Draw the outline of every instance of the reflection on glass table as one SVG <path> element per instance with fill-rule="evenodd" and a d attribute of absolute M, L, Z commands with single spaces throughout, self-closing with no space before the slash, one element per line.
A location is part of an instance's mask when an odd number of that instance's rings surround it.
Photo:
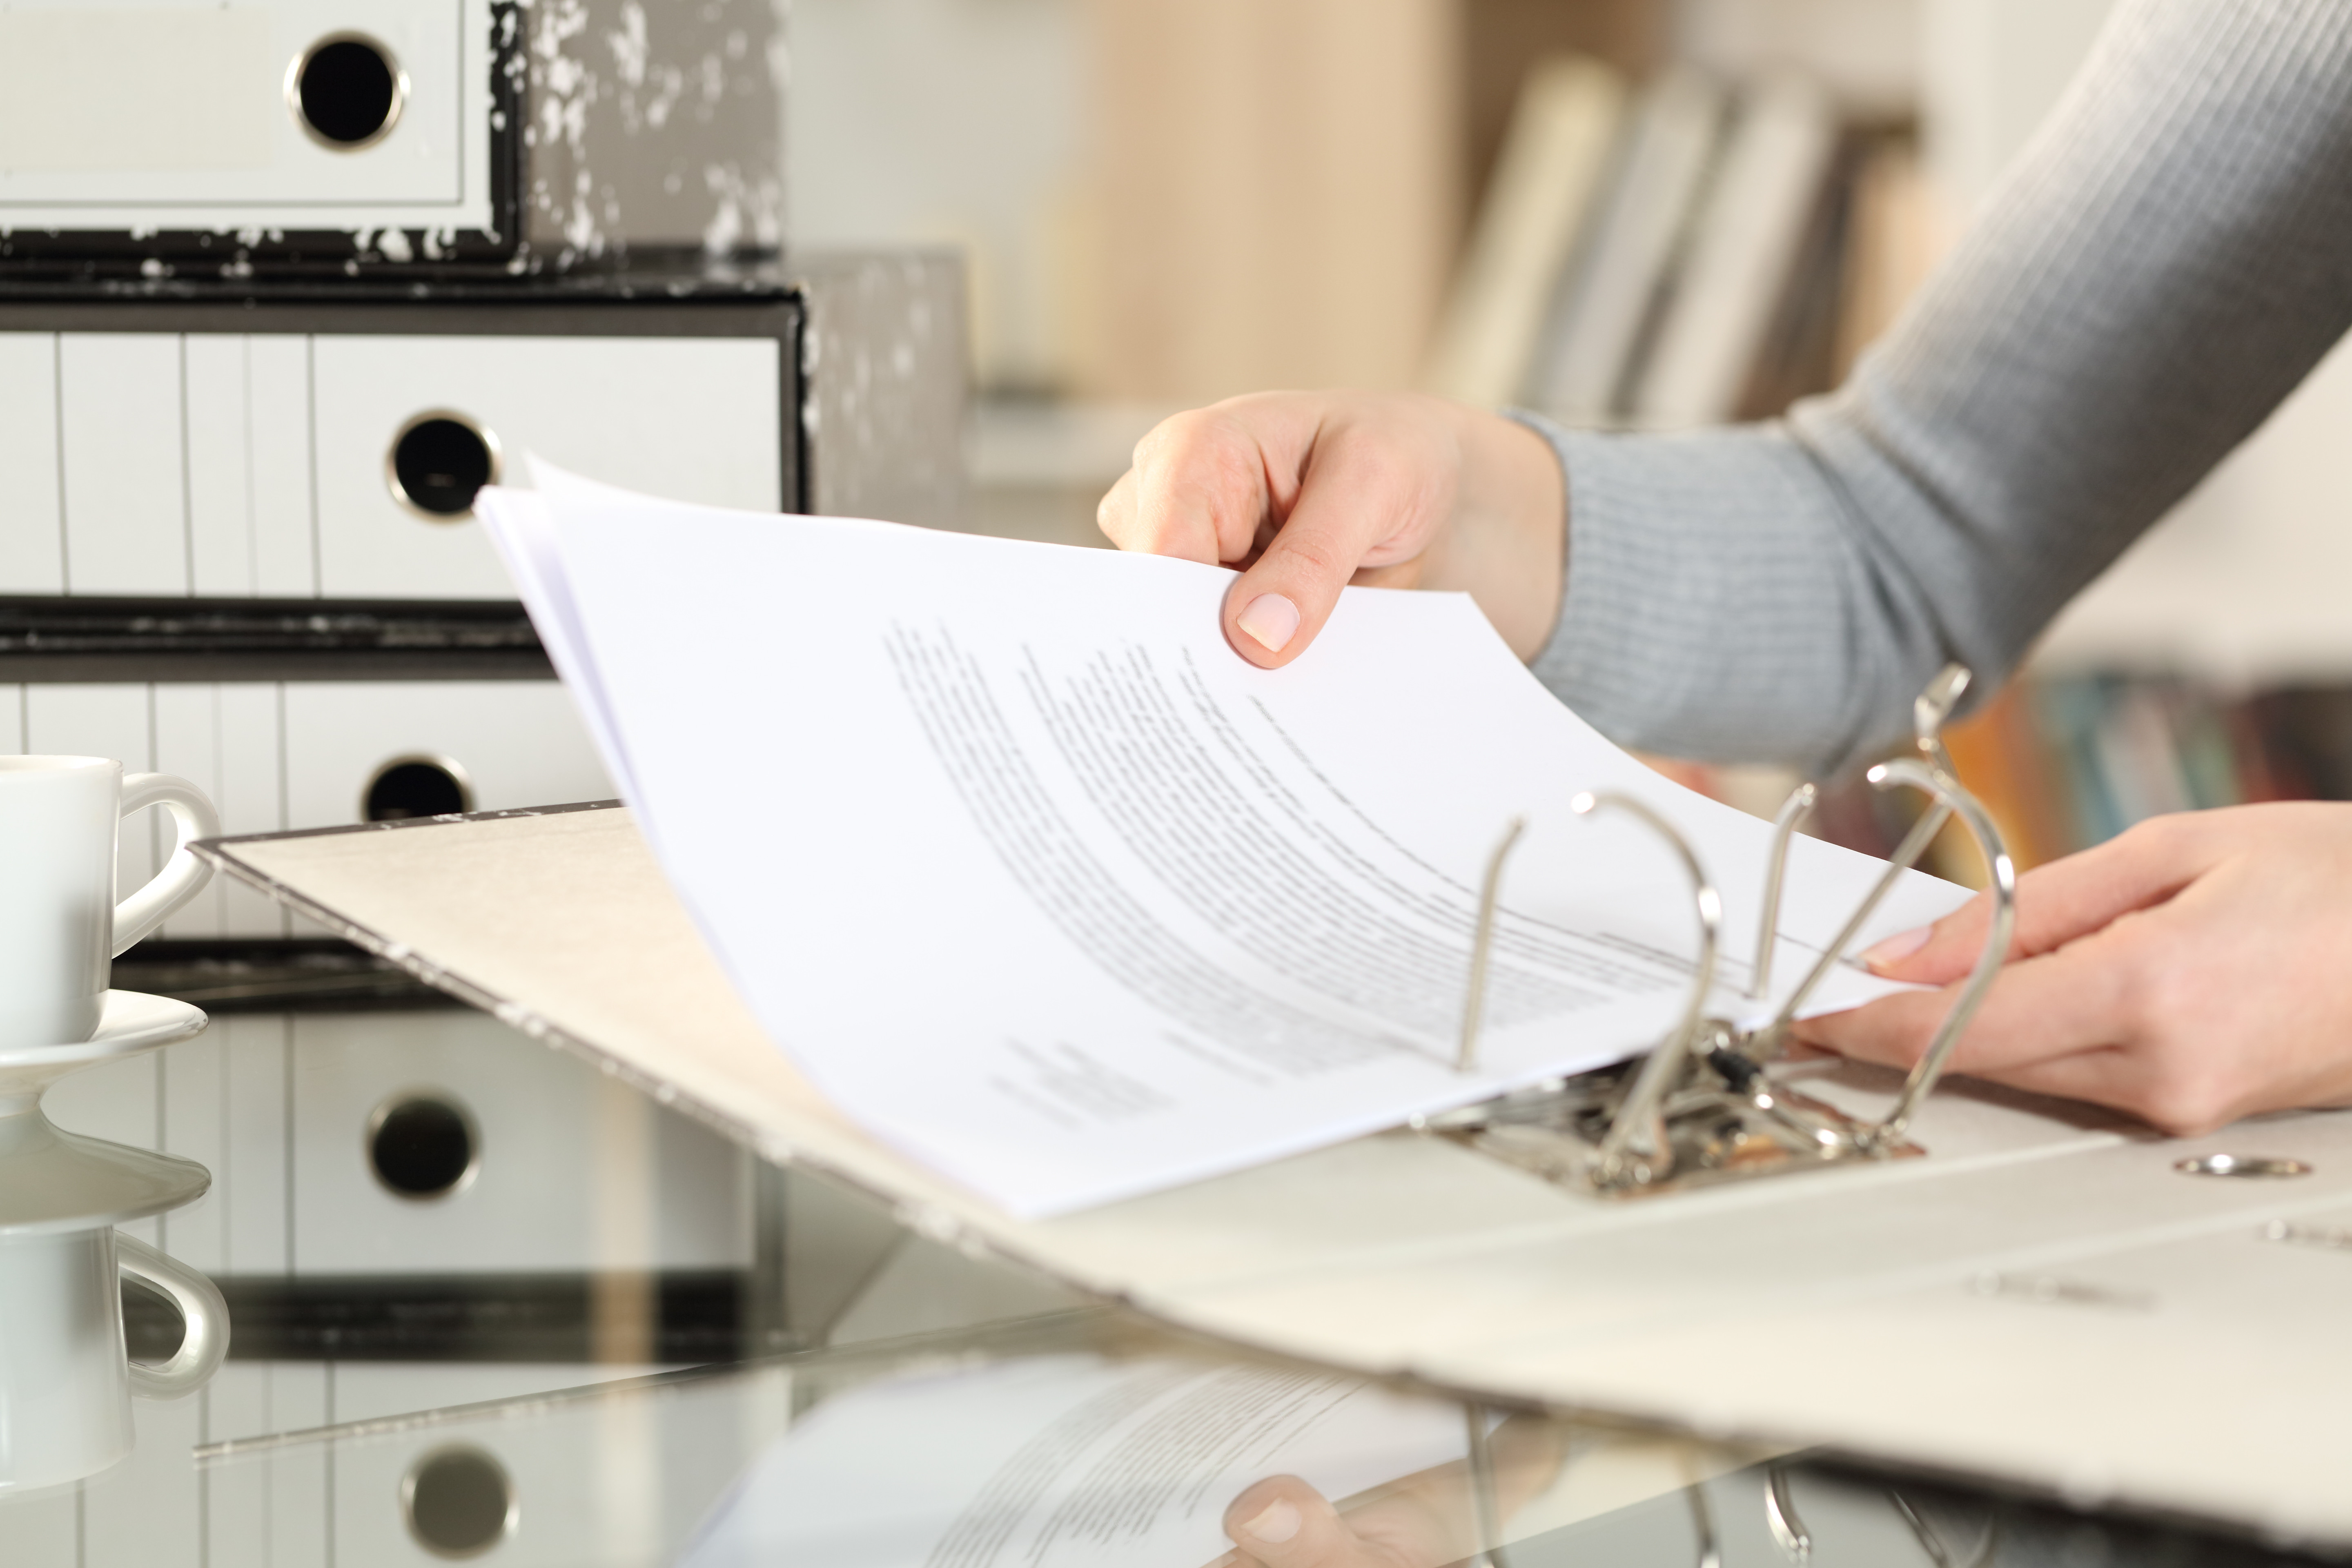
<path fill-rule="evenodd" d="M 72 1433 L 26 1415 L 54 1406 L 57 1380 L 37 1364 L 0 1390 L 0 1566 L 95 1568 L 370 1562 L 368 1509 L 344 1500 L 329 1466 L 242 1499 L 218 1489 L 191 1455 L 218 1444 L 820 1346 L 892 1337 L 1061 1309 L 1075 1299 L 1041 1280 L 976 1262 L 902 1231 L 885 1206 L 762 1164 L 721 1135 L 581 1062 L 393 975 L 340 942 L 185 942 L 117 963 L 117 978 L 199 1002 L 213 1016 L 206 1031 L 167 1050 L 85 1069 L 50 1089 L 41 1107 L 64 1131 L 200 1162 L 213 1184 L 199 1201 L 121 1226 L 122 1247 L 143 1243 L 218 1284 L 232 1328 L 226 1361 L 193 1396 L 121 1401 L 135 1440 L 126 1457 L 74 1464 Z M 151 1366 L 172 1359 L 186 1332 L 174 1306 L 134 1283 L 121 1291 L 122 1351 Z M 21 1289 L 0 1303 L 0 1347 L 22 1351 Z M 89 1310 L 80 1337 L 104 1340 L 116 1326 Z M 392 1561 L 434 1560 L 403 1534 Z M 85 1479 L 11 1488 L 10 1475 Z"/>
<path fill-rule="evenodd" d="M 84 1486 L 0 1502 L 0 1560 L 16 1563 L 430 1563 L 867 1568 L 1407 1568 L 1485 1559 L 1501 1568 L 1686 1565 L 2268 1564 L 2310 1561 L 2158 1521 L 2080 1516 L 2054 1501 L 2000 1496 L 1816 1455 L 1711 1443 L 1597 1421 L 1500 1411 L 1203 1345 L 1110 1309 L 1076 1309 L 745 1361 L 613 1378 L 614 1365 L 560 1363 L 367 1367 L 360 1417 L 199 1441 L 192 1408 L 173 1430 L 144 1430 L 139 1456 Z M 297 1405 L 323 1371 L 286 1362 L 248 1364 L 241 1399 Z M 963 1261 L 941 1248 L 906 1308 L 936 1303 Z M 1288 1539 L 1229 1558 L 1228 1524 L 1248 1520 Z"/>
<path fill-rule="evenodd" d="M 42 1102 L 67 1130 L 199 1160 L 215 1177 L 205 1199 L 124 1231 L 218 1281 L 234 1327 L 227 1362 L 198 1395 L 132 1405 L 137 1443 L 127 1458 L 81 1481 L 0 1496 L 0 1568 L 333 1568 L 463 1561 L 591 1568 L 752 1563 L 972 1568 L 1211 1563 L 1227 1553 L 1227 1517 L 1296 1527 L 1254 1556 L 1272 1568 L 1432 1564 L 1486 1555 L 1499 1565 L 2285 1563 L 2295 1560 L 2175 1522 L 2096 1518 L 1804 1455 L 1723 1447 L 1598 1423 L 1468 1409 L 1442 1397 L 1226 1352 L 1082 1303 L 1049 1282 L 904 1231 L 885 1206 L 769 1165 L 655 1100 L 328 943 L 168 942 L 118 964 L 117 984 L 182 996 L 212 1013 L 212 1027 L 163 1053 L 74 1075 Z M 183 1325 L 160 1297 L 125 1293 L 130 1353 L 152 1363 L 173 1354 Z M 1727 1329 L 1727 1356 L 1769 1353 Z"/>

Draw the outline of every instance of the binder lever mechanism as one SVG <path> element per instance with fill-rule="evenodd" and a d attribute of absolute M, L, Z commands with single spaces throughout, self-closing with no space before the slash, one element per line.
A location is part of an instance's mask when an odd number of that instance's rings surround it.
<path fill-rule="evenodd" d="M 2001 966 L 2014 926 L 2015 871 L 1998 828 L 1981 805 L 1958 784 L 1939 732 L 1969 679 L 1964 667 L 1948 665 L 1914 703 L 1916 754 L 1873 766 L 1865 777 L 1875 789 L 1915 788 L 1929 797 L 1927 806 L 1868 893 L 1768 1022 L 1748 1028 L 1707 1011 L 1716 975 L 1722 900 L 1689 844 L 1664 816 L 1625 795 L 1582 794 L 1571 805 L 1580 816 L 1612 810 L 1632 816 L 1675 849 L 1689 882 L 1700 940 L 1689 994 L 1675 1024 L 1655 1047 L 1632 1064 L 1544 1083 L 1423 1121 L 1420 1125 L 1549 1179 L 1610 1196 L 1651 1194 L 1849 1163 L 1922 1154 L 1906 1134 Z M 1791 1024 L 1900 879 L 1955 816 L 1974 839 L 1989 868 L 1993 910 L 1981 955 L 1935 1036 L 1883 1118 L 1866 1121 L 1793 1089 L 1771 1072 L 1785 1053 Z M 1478 906 L 1458 1067 L 1475 1067 L 1502 874 L 1526 824 L 1515 820 L 1491 857 Z M 1760 1003 L 1769 994 L 1789 843 L 1819 798 L 1814 784 L 1803 784 L 1786 801 L 1776 821 L 1748 998 Z"/>

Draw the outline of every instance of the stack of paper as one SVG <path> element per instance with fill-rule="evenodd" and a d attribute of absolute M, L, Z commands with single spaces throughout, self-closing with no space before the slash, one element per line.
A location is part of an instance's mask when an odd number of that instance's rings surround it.
<path fill-rule="evenodd" d="M 728 512 L 629 496 L 535 466 L 540 492 L 487 491 L 480 503 L 541 633 L 674 885 L 762 1026 L 824 1092 L 883 1139 L 1018 1214 L 1059 1213 L 1270 1160 L 1647 1047 L 1679 1012 L 1696 946 L 1691 895 L 1670 850 L 1627 816 L 1575 817 L 1568 803 L 1581 789 L 1633 792 L 1677 822 L 1722 887 L 1730 916 L 1717 1010 L 1744 1015 L 1769 826 L 1667 783 L 1599 737 L 1529 677 L 1465 596 L 1350 589 L 1308 655 L 1273 673 L 1248 665 L 1223 643 L 1217 612 L 1231 574 L 1193 563 L 846 521 Z M 1791 985 L 1879 868 L 1866 858 L 1803 839 L 1793 859 L 1778 984 Z M 1478 1072 L 1453 1068 L 1482 867 L 1509 820 L 1530 824 L 1506 882 Z M 1881 910 L 1873 931 L 1896 930 L 1952 907 L 1958 889 L 1916 876 Z M 1822 1006 L 1845 1005 L 1885 987 L 1848 970 L 1823 989 Z"/>

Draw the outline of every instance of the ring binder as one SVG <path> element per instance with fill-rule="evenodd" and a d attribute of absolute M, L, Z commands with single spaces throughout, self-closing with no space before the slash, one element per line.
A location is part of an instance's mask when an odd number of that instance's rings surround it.
<path fill-rule="evenodd" d="M 1598 1071 L 1536 1085 L 1417 1122 L 1419 1127 L 1553 1181 L 1611 1197 L 1642 1195 L 1856 1162 L 1918 1156 L 1926 1152 L 1906 1137 L 1920 1104 L 1933 1089 L 2004 961 L 2014 925 L 2015 868 L 1990 814 L 1957 781 L 1940 731 L 1969 684 L 1969 670 L 1948 664 L 1914 702 L 1915 755 L 1880 763 L 1865 775 L 1874 789 L 1916 788 L 1929 797 L 1927 810 L 1813 967 L 1763 1026 L 1744 1029 L 1705 1010 L 1715 979 L 1722 900 L 1685 837 L 1664 816 L 1627 795 L 1580 794 L 1571 806 L 1581 816 L 1610 807 L 1634 815 L 1678 852 L 1689 879 L 1701 937 L 1690 994 L 1677 1023 L 1645 1057 Z M 1989 868 L 1993 913 L 1978 963 L 1886 1116 L 1870 1123 L 1797 1091 L 1770 1076 L 1796 1016 L 1900 878 L 1954 816 L 1973 837 Z M 1489 860 L 1475 929 L 1459 1067 L 1475 1066 L 1494 921 L 1503 871 L 1526 824 L 1515 818 Z M 1790 839 L 1819 799 L 1810 782 L 1794 791 L 1777 816 L 1749 997 L 1767 995 Z"/>
<path fill-rule="evenodd" d="M 1629 796 L 1587 793 L 1577 795 L 1570 808 L 1582 816 L 1606 807 L 1629 812 L 1669 842 L 1681 858 L 1691 886 L 1700 930 L 1700 950 L 1689 998 L 1678 1025 L 1644 1061 L 1601 1140 L 1590 1167 L 1593 1183 L 1608 1189 L 1645 1183 L 1670 1172 L 1675 1161 L 1665 1107 L 1669 1086 L 1686 1078 L 1685 1065 L 1709 1025 L 1704 1016 L 1706 1000 L 1712 989 L 1719 949 L 1721 900 L 1684 837 L 1660 813 Z"/>
<path fill-rule="evenodd" d="M 1785 1560 L 1801 1568 L 1810 1562 L 1813 1542 L 1811 1534 L 1796 1510 L 1790 1489 L 1789 1468 L 1785 1461 L 1776 1460 L 1768 1465 L 1765 1498 L 1765 1509 L 1768 1531 Z"/>
<path fill-rule="evenodd" d="M 1769 867 L 1759 922 L 1757 950 L 1748 995 L 1759 1000 L 1768 995 L 1777 945 L 1776 940 L 1788 848 L 1791 837 L 1811 816 L 1820 794 L 1816 785 L 1810 782 L 1801 784 L 1782 805 L 1777 816 Z"/>

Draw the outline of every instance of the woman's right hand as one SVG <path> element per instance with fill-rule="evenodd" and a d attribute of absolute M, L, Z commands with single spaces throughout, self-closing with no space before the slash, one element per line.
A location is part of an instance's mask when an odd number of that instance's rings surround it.
<path fill-rule="evenodd" d="M 1221 611 L 1227 640 L 1248 661 L 1269 669 L 1291 662 L 1312 643 L 1348 584 L 1467 591 L 1519 658 L 1530 660 L 1549 638 L 1560 607 L 1565 537 L 1564 480 L 1551 445 L 1533 430 L 1493 414 L 1423 395 L 1346 393 L 1260 393 L 1170 417 L 1137 445 L 1131 467 L 1099 504 L 1098 525 L 1119 548 L 1244 568 Z"/>

